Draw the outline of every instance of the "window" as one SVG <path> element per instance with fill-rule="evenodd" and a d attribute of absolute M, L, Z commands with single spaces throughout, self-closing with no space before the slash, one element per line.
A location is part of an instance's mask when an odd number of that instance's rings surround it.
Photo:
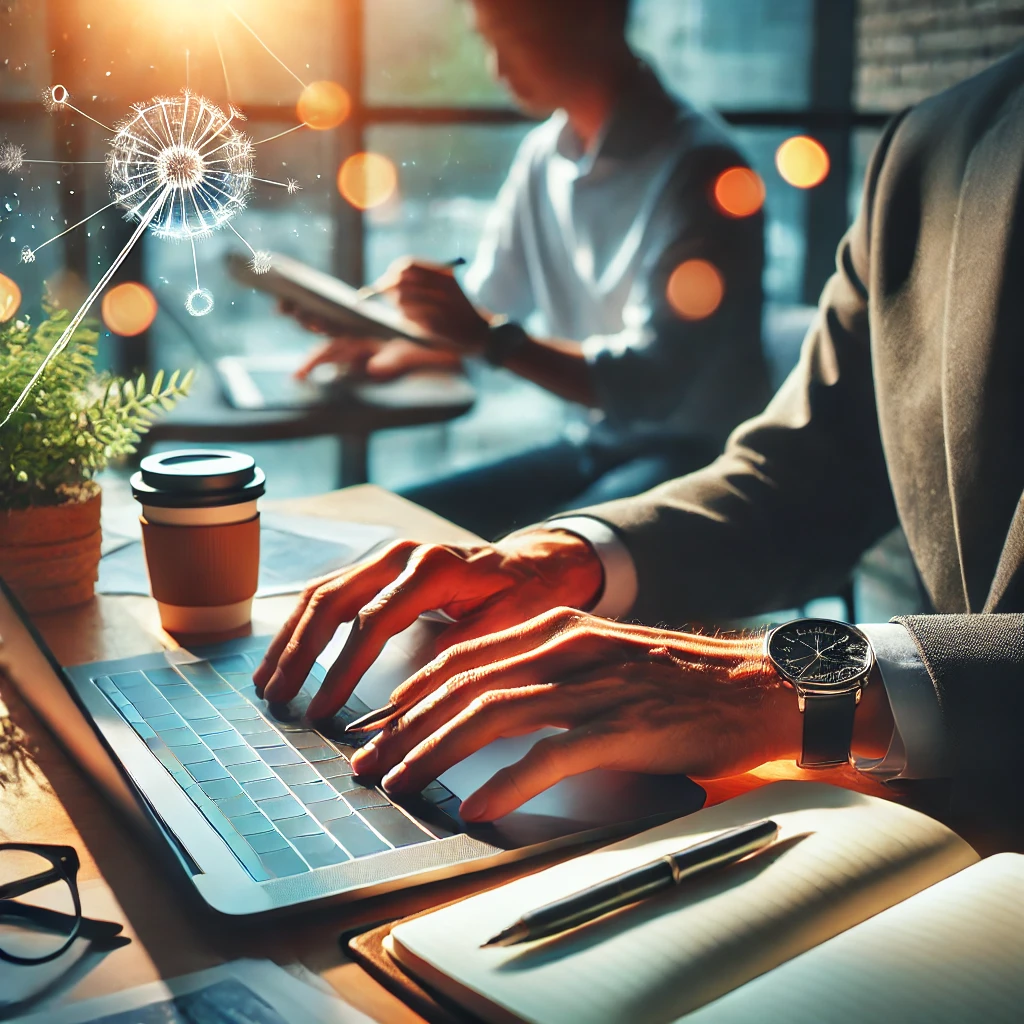
<path fill-rule="evenodd" d="M 485 48 L 472 30 L 463 0 L 234 0 L 244 25 L 216 0 L 180 0 L 162 5 L 132 0 L 15 0 L 0 9 L 0 136 L 22 145 L 37 160 L 102 161 L 106 134 L 79 116 L 47 115 L 38 99 L 55 81 L 67 85 L 81 109 L 108 125 L 126 115 L 132 102 L 190 86 L 222 106 L 235 102 L 249 117 L 245 130 L 258 141 L 296 125 L 297 79 L 338 81 L 352 97 L 351 116 L 334 131 L 301 130 L 259 147 L 257 174 L 276 181 L 298 178 L 302 192 L 259 186 L 234 226 L 254 248 L 282 251 L 356 281 L 374 278 L 398 255 L 409 253 L 440 260 L 472 255 L 491 201 L 530 123 L 488 74 Z M 738 140 L 767 185 L 768 237 L 767 292 L 776 303 L 813 301 L 832 266 L 835 245 L 859 199 L 859 177 L 883 116 L 851 111 L 854 0 L 633 0 L 630 39 L 672 88 L 733 123 Z M 94 283 L 132 231 L 112 210 L 40 251 L 35 264 L 18 264 L 22 245 L 35 245 L 110 201 L 102 166 L 31 165 L 19 175 L 0 174 L 0 268 L 15 268 L 28 307 L 47 282 L 70 301 Z M 127 274 L 143 278 L 158 295 L 161 311 L 150 335 L 159 346 L 195 345 L 202 352 L 311 345 L 310 337 L 274 313 L 269 300 L 228 280 L 223 256 L 244 243 L 224 229 L 196 247 L 200 280 L 215 296 L 215 309 L 201 320 L 187 316 L 182 302 L 193 281 L 191 246 L 148 237 L 125 264 Z M 344 201 L 335 183 L 344 158 L 365 149 L 387 157 L 397 170 L 397 191 L 386 203 L 361 213 Z M 829 150 L 833 171 L 821 187 L 805 192 L 786 185 L 775 168 L 775 152 L 785 137 L 804 132 L 817 136 Z M 148 361 L 144 336 L 106 347 L 123 369 Z"/>

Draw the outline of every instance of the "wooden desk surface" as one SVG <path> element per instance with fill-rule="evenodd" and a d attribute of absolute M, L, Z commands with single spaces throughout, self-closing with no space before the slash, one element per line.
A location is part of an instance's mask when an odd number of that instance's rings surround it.
<path fill-rule="evenodd" d="M 214 918 L 188 902 L 150 865 L 148 849 L 138 841 L 2 678 L 0 696 L 7 703 L 13 723 L 27 733 L 33 761 L 18 783 L 0 791 L 0 840 L 71 844 L 80 853 L 83 906 L 86 915 L 122 921 L 132 943 L 110 954 L 71 991 L 75 997 L 89 997 L 196 970 L 242 956 L 268 957 L 282 963 L 298 960 L 320 974 L 351 1003 L 380 1022 L 410 1022 L 422 1020 L 343 955 L 337 940 L 340 930 L 408 915 L 533 869 L 555 858 L 440 882 L 340 907 L 300 914 L 256 926 Z M 154 601 L 148 598 L 99 596 L 87 606 L 34 620 L 60 663 L 67 665 L 154 652 L 175 644 L 160 628 Z M 391 525 L 405 536 L 427 542 L 452 543 L 474 539 L 471 534 L 404 500 L 369 484 L 313 498 L 269 504 L 277 511 Z M 708 803 L 716 803 L 774 779 L 809 777 L 884 796 L 891 795 L 881 786 L 848 769 L 808 774 L 780 761 L 746 775 L 707 784 Z M 295 603 L 295 596 L 257 600 L 252 627 L 256 634 L 273 633 Z"/>

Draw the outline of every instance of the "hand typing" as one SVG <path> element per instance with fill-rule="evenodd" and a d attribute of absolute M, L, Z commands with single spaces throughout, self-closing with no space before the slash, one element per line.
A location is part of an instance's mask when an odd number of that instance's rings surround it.
<path fill-rule="evenodd" d="M 597 767 L 655 773 L 685 773 L 700 779 L 741 773 L 770 760 L 796 756 L 800 748 L 801 723 L 795 695 L 765 662 L 762 637 L 716 638 L 617 623 L 567 608 L 560 608 L 490 636 L 452 646 L 395 691 L 391 701 L 405 710 L 352 759 L 358 773 L 383 778 L 385 790 L 396 795 L 416 792 L 447 769 L 495 739 L 554 726 L 566 731 L 538 741 L 519 762 L 498 772 L 463 803 L 462 816 L 474 822 L 499 818 L 565 777 Z"/>
<path fill-rule="evenodd" d="M 474 546 L 419 545 L 411 541 L 399 541 L 366 562 L 313 582 L 269 648 L 253 679 L 257 687 L 269 700 L 288 701 L 298 692 L 316 660 L 342 622 L 354 622 L 346 644 L 308 710 L 311 717 L 327 717 L 341 708 L 364 673 L 378 656 L 387 640 L 409 626 L 424 612 L 440 608 L 457 621 L 439 637 L 439 649 L 516 625 L 556 605 L 591 607 L 598 599 L 604 582 L 601 563 L 586 542 L 569 533 L 539 529 L 507 538 L 499 543 Z"/>

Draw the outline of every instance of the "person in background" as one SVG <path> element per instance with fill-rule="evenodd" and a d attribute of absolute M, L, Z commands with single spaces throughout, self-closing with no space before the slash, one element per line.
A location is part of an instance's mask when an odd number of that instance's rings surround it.
<path fill-rule="evenodd" d="M 632 53 L 626 40 L 627 0 L 471 0 L 476 28 L 488 45 L 493 71 L 526 114 L 547 119 L 526 136 L 496 202 L 462 290 L 450 269 L 410 260 L 393 266 L 382 280 L 406 316 L 450 342 L 458 355 L 480 356 L 590 410 L 586 423 L 571 423 L 567 436 L 513 457 L 405 490 L 404 496 L 489 539 L 561 509 L 631 495 L 714 460 L 734 426 L 763 407 L 768 396 L 767 371 L 760 347 L 764 219 L 759 209 L 742 218 L 728 215 L 716 204 L 715 183 L 723 173 L 747 165 L 722 124 L 668 93 L 653 72 Z M 404 341 L 332 340 L 300 372 L 326 362 L 357 364 L 371 376 L 388 377 L 438 363 L 438 355 Z M 540 319 L 543 333 L 529 333 L 519 326 L 533 316 Z"/>

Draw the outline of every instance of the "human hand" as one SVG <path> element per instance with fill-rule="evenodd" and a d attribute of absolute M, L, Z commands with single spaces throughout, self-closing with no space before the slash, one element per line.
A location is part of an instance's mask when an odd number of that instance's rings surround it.
<path fill-rule="evenodd" d="M 567 731 L 538 741 L 519 762 L 497 773 L 462 804 L 462 817 L 471 821 L 496 820 L 564 778 L 597 767 L 651 773 L 684 773 L 700 779 L 737 774 L 774 759 L 796 756 L 801 746 L 801 719 L 794 694 L 765 661 L 762 637 L 717 638 L 616 623 L 568 608 L 559 608 L 496 634 L 452 646 L 392 693 L 392 703 L 407 710 L 387 724 L 378 736 L 354 755 L 352 765 L 360 775 L 383 776 L 385 790 L 396 795 L 415 793 L 456 763 L 496 739 L 554 726 Z"/>
<path fill-rule="evenodd" d="M 334 338 L 311 355 L 295 374 L 297 379 L 306 379 L 317 366 L 331 364 L 340 365 L 376 381 L 386 381 L 420 370 L 458 370 L 461 366 L 461 358 L 454 353 L 427 348 L 405 339 L 395 339 L 387 342 L 345 337 Z"/>
<path fill-rule="evenodd" d="M 410 626 L 423 612 L 440 609 L 456 620 L 439 638 L 437 650 L 523 622 L 559 604 L 588 608 L 598 599 L 604 580 L 600 561 L 587 543 L 571 533 L 539 529 L 508 537 L 499 543 L 474 546 L 419 545 L 412 541 L 399 541 L 361 564 L 337 572 L 312 583 L 269 648 L 254 677 L 257 690 L 270 701 L 290 701 L 300 689 L 314 663 L 341 623 L 353 620 L 351 633 L 307 711 L 311 718 L 327 717 L 342 707 L 366 670 L 376 659 L 388 639 Z"/>
<path fill-rule="evenodd" d="M 455 279 L 452 268 L 406 259 L 393 263 L 377 286 L 392 296 L 403 315 L 434 337 L 449 342 L 464 352 L 476 353 L 482 351 L 486 343 L 490 326 L 489 321 L 469 300 Z"/>

